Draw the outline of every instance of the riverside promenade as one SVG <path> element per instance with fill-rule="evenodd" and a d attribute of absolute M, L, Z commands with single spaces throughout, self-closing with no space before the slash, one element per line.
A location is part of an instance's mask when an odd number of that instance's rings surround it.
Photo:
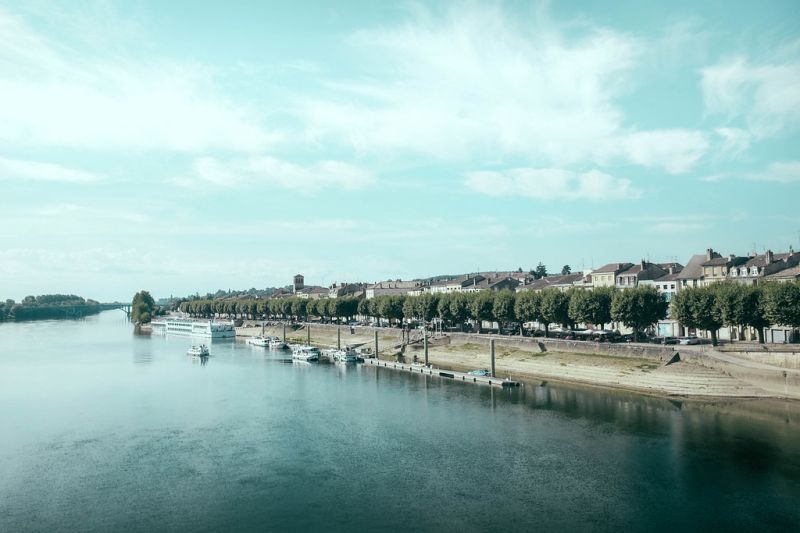
<path fill-rule="evenodd" d="M 490 340 L 496 343 L 496 377 L 531 382 L 558 381 L 634 391 L 653 395 L 703 398 L 785 398 L 800 399 L 800 370 L 767 363 L 776 359 L 764 357 L 764 362 L 755 359 L 759 356 L 716 351 L 709 346 L 667 346 L 640 344 L 616 344 L 493 335 L 450 333 L 443 336 L 429 336 L 428 361 L 437 367 L 462 372 L 491 367 Z M 404 334 L 397 328 L 354 327 L 312 323 L 287 325 L 286 336 L 288 342 L 310 342 L 314 345 L 332 347 L 348 345 L 373 347 L 377 333 L 379 348 L 377 357 L 381 360 L 404 363 L 425 360 L 422 342 L 404 343 Z M 237 328 L 237 336 L 261 335 L 261 326 Z M 265 334 L 283 336 L 283 324 L 266 327 Z M 678 353 L 680 362 L 667 364 Z M 784 360 L 793 360 L 794 355 L 783 354 Z"/>

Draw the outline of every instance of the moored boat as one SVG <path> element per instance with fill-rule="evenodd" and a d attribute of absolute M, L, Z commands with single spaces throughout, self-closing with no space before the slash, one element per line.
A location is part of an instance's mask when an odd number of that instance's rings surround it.
<path fill-rule="evenodd" d="M 196 320 L 180 318 L 165 318 L 151 321 L 151 326 L 153 334 L 166 334 L 183 335 L 205 337 L 214 339 L 223 338 L 231 338 L 235 337 L 235 330 L 232 322 L 217 322 L 205 320 Z"/>
<path fill-rule="evenodd" d="M 259 336 L 252 337 L 248 338 L 246 342 L 252 346 L 263 347 L 268 347 L 270 343 L 270 337 L 263 337 L 259 335 Z"/>
<path fill-rule="evenodd" d="M 203 344 L 199 346 L 193 346 L 187 351 L 187 355 L 199 357 L 208 357 L 210 354 L 209 350 L 207 346 Z"/>
<path fill-rule="evenodd" d="M 353 363 L 357 362 L 359 357 L 355 349 L 351 346 L 347 346 L 343 349 L 333 351 L 333 357 L 334 361 L 342 363 Z"/>
<path fill-rule="evenodd" d="M 292 348 L 292 358 L 296 360 L 308 362 L 319 361 L 321 353 L 319 348 L 307 345 L 294 345 Z"/>
<path fill-rule="evenodd" d="M 278 337 L 271 337 L 269 341 L 269 348 L 272 349 L 283 349 L 287 347 L 287 344 L 284 342 Z"/>

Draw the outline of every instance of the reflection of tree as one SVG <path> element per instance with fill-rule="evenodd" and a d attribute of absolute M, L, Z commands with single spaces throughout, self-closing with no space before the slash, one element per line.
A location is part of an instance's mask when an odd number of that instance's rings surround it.
<path fill-rule="evenodd" d="M 201 366 L 206 366 L 208 362 L 209 358 L 208 356 L 201 356 L 200 358 Z"/>

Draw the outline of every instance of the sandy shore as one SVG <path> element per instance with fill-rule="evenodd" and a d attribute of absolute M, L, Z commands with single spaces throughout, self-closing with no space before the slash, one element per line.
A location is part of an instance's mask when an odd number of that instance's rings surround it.
<path fill-rule="evenodd" d="M 686 361 L 669 365 L 643 358 L 547 351 L 542 353 L 534 342 L 529 347 L 498 346 L 496 350 L 496 376 L 536 383 L 549 380 L 628 390 L 667 396 L 707 398 L 764 398 L 777 396 L 750 383 L 737 379 L 722 371 Z M 488 342 L 463 342 L 448 338 L 441 342 L 434 342 L 429 347 L 429 362 L 438 367 L 464 371 L 475 369 L 489 369 L 491 365 Z M 385 328 L 377 330 L 381 358 L 395 360 L 399 357 L 407 362 L 425 358 L 421 347 L 402 349 L 401 330 Z M 341 330 L 341 344 L 374 346 L 374 330 L 356 327 L 351 334 L 351 328 L 343 326 Z M 337 345 L 336 327 L 311 325 L 311 344 L 332 347 Z M 308 335 L 304 326 L 287 327 L 287 341 L 305 343 Z M 249 336 L 261 334 L 261 327 L 237 328 L 237 336 Z M 266 328 L 265 334 L 281 336 L 283 332 L 282 326 Z"/>

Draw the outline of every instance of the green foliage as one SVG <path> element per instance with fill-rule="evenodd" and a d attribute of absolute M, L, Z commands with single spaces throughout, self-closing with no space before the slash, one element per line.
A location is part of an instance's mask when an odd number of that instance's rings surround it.
<path fill-rule="evenodd" d="M 518 293 L 515 300 L 515 315 L 520 322 L 527 322 L 540 321 L 542 317 L 541 314 L 541 294 L 530 290 L 526 290 Z"/>
<path fill-rule="evenodd" d="M 463 324 L 470 316 L 471 293 L 461 293 L 459 292 L 450 294 L 449 302 L 449 312 L 452 319 L 455 322 Z"/>
<path fill-rule="evenodd" d="M 678 292 L 671 302 L 673 317 L 686 327 L 710 331 L 713 346 L 717 346 L 717 331 L 724 323 L 717 304 L 717 295 L 715 286 L 707 286 L 703 287 L 691 287 Z"/>
<path fill-rule="evenodd" d="M 149 292 L 143 290 L 135 294 L 132 300 L 131 319 L 134 323 L 141 324 L 149 323 L 156 308 L 155 302 Z"/>
<path fill-rule="evenodd" d="M 568 312 L 570 319 L 575 323 L 583 323 L 598 326 L 602 329 L 605 325 L 611 321 L 611 307 L 615 289 L 611 287 L 599 287 L 590 291 L 578 289 L 574 289 L 570 291 L 570 301 Z"/>
<path fill-rule="evenodd" d="M 494 318 L 498 323 L 511 322 L 517 321 L 517 317 L 515 311 L 515 293 L 509 290 L 503 290 L 495 294 L 492 312 Z"/>
<path fill-rule="evenodd" d="M 542 322 L 544 323 L 546 332 L 549 331 L 549 324 L 554 323 L 561 325 L 562 327 L 566 327 L 570 325 L 569 310 L 569 295 L 557 289 L 551 288 L 541 291 L 541 298 L 539 304 L 539 310 Z"/>
<path fill-rule="evenodd" d="M 545 265 L 541 262 L 539 262 L 537 266 L 533 272 L 535 278 L 538 279 L 542 278 L 546 276 L 547 276 L 547 270 Z"/>
<path fill-rule="evenodd" d="M 482 321 L 494 321 L 494 293 L 488 290 L 484 290 L 474 294 L 469 304 L 470 314 L 473 319 L 477 321 L 479 332 L 480 332 Z"/>
<path fill-rule="evenodd" d="M 564 265 L 561 270 L 561 274 L 563 275 L 567 275 L 572 273 L 571 268 L 569 265 Z"/>
<path fill-rule="evenodd" d="M 764 295 L 762 306 L 765 318 L 774 324 L 778 324 L 788 326 L 795 328 L 800 327 L 800 282 L 792 283 L 768 283 L 763 285 Z"/>
<path fill-rule="evenodd" d="M 653 286 L 643 286 L 619 291 L 613 297 L 611 308 L 611 317 L 615 320 L 621 322 L 634 331 L 634 339 L 638 340 L 638 333 L 667 316 L 668 303 Z"/>
<path fill-rule="evenodd" d="M 93 300 L 88 300 L 76 295 L 50 294 L 37 296 L 27 296 L 18 304 L 12 298 L 0 303 L 0 321 L 7 320 L 29 320 L 63 318 L 75 318 L 98 313 L 106 308 Z"/>

